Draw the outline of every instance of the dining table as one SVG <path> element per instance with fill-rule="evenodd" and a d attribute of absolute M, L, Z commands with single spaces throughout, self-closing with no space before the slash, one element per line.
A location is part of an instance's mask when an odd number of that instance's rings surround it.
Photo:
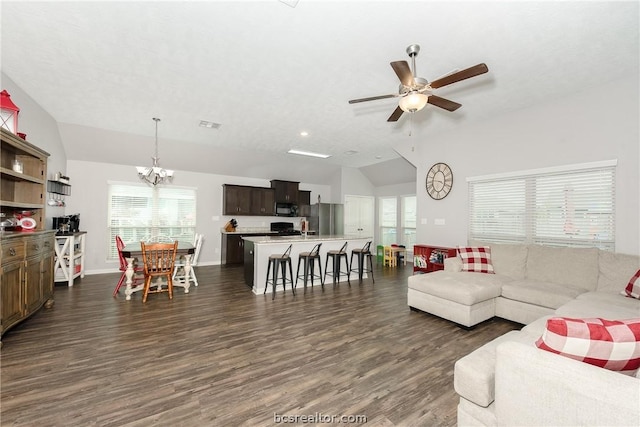
<path fill-rule="evenodd" d="M 127 268 L 125 273 L 126 279 L 125 299 L 130 301 L 132 293 L 143 290 L 144 286 L 132 286 L 135 270 L 134 265 L 138 259 L 142 259 L 142 250 L 140 242 L 132 242 L 126 243 L 121 253 L 127 262 Z M 183 267 L 185 271 L 184 277 L 188 279 L 191 268 L 191 261 L 192 257 L 195 252 L 195 247 L 192 243 L 179 241 L 176 253 L 176 258 L 182 257 L 186 258 Z M 189 293 L 190 281 L 186 279 L 185 280 L 173 283 L 174 288 L 176 286 L 184 288 L 184 293 Z"/>

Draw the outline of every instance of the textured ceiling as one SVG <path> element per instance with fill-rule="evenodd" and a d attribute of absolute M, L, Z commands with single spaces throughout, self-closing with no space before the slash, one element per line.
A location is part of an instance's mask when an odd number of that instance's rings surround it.
<path fill-rule="evenodd" d="M 80 2 L 14 2 L 2 0 L 2 70 L 68 130 L 62 136 L 70 159 L 82 152 L 89 157 L 92 149 L 74 150 L 74 144 L 99 144 L 101 139 L 73 141 L 74 127 L 152 137 L 154 132 L 152 117 L 161 117 L 160 138 L 168 143 L 202 146 L 202 150 L 236 150 L 274 161 L 291 162 L 291 155 L 282 154 L 291 148 L 317 151 L 333 155 L 323 163 L 329 172 L 340 166 L 362 167 L 398 158 L 392 147 L 413 138 L 427 136 L 579 91 L 638 72 L 638 2 L 495 2 L 311 1 L 280 1 Z M 416 42 L 423 48 L 417 58 L 417 75 L 432 80 L 451 71 L 484 62 L 490 67 L 487 74 L 437 90 L 436 94 L 464 104 L 462 108 L 452 113 L 430 106 L 412 116 L 406 114 L 396 123 L 385 122 L 396 106 L 394 98 L 349 106 L 348 99 L 395 93 L 399 82 L 388 62 L 407 59 L 405 48 Z M 149 158 L 149 138 L 141 138 L 139 150 L 128 146 L 133 158 L 120 163 Z M 222 124 L 217 131 L 197 126 L 202 119 Z M 198 171 L 206 166 L 193 159 L 183 162 Z M 165 158 L 162 166 L 179 169 Z"/>

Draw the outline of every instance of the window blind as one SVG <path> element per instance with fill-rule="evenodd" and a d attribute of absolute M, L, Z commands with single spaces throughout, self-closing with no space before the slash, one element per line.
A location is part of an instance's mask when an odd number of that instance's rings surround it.
<path fill-rule="evenodd" d="M 117 250 L 115 244 L 115 236 L 120 235 L 124 242 L 132 242 L 144 240 L 152 236 L 168 236 L 178 240 L 192 242 L 195 234 L 196 220 L 196 189 L 181 187 L 154 188 L 129 184 L 114 184 L 109 184 L 108 201 L 109 259 L 117 259 Z"/>
<path fill-rule="evenodd" d="M 545 170 L 528 171 L 500 176 L 469 178 L 469 239 L 496 242 L 512 242 L 567 246 L 596 247 L 607 250 L 615 250 L 615 161 L 573 165 Z"/>

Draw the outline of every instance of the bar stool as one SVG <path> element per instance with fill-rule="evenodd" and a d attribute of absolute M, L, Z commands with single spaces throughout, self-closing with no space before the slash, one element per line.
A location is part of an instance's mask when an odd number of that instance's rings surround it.
<path fill-rule="evenodd" d="M 347 269 L 346 273 L 349 285 L 350 285 L 348 255 L 346 251 L 347 246 L 348 242 L 345 242 L 340 250 L 332 250 L 328 251 L 326 256 L 325 267 L 324 281 L 326 284 L 326 275 L 329 274 L 333 277 L 333 283 L 336 284 L 336 277 L 339 284 L 340 279 L 340 275 L 345 273 L 341 271 L 340 263 L 343 256 Z M 332 261 L 332 272 L 329 272 L 328 265 L 329 257 Z"/>
<path fill-rule="evenodd" d="M 296 287 L 299 278 L 301 277 L 299 273 L 301 263 L 304 263 L 304 277 L 303 275 L 304 283 L 304 287 L 306 290 L 308 278 L 310 272 L 311 284 L 313 288 L 314 278 L 319 278 L 322 286 L 324 286 L 323 277 L 322 278 L 321 259 L 320 254 L 319 254 L 322 243 L 319 243 L 314 246 L 310 252 L 301 252 L 299 255 L 297 271 L 296 278 Z M 317 259 L 318 263 L 319 273 L 317 276 L 314 272 L 314 264 Z"/>
<path fill-rule="evenodd" d="M 270 283 L 272 284 L 273 292 L 272 300 L 275 299 L 276 289 L 278 278 L 278 269 L 281 268 L 282 272 L 282 280 L 283 292 L 286 288 L 286 283 L 291 284 L 293 294 L 295 295 L 295 288 L 293 284 L 293 277 L 290 253 L 293 245 L 289 245 L 286 251 L 282 254 L 274 254 L 269 256 L 269 261 L 264 292 L 265 294 Z M 286 267 L 288 263 L 290 279 L 286 279 Z M 270 270 L 273 265 L 273 271 L 271 281 L 270 278 Z"/>
<path fill-rule="evenodd" d="M 375 282 L 373 274 L 372 255 L 370 249 L 372 242 L 370 241 L 365 244 L 363 248 L 357 248 L 352 250 L 350 264 L 350 272 L 358 272 L 359 282 L 362 282 L 364 272 L 371 273 L 371 277 L 374 284 Z M 354 255 L 357 255 L 358 263 L 358 268 L 356 269 L 353 268 L 353 259 Z M 365 257 L 369 262 L 369 269 L 365 268 Z"/>

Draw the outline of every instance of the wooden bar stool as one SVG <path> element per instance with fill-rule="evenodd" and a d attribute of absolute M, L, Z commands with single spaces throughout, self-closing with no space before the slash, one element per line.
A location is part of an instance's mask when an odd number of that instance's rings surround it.
<path fill-rule="evenodd" d="M 320 279 L 322 287 L 324 285 L 321 264 L 320 249 L 323 243 L 319 243 L 314 246 L 310 252 L 300 252 L 299 257 L 296 278 L 296 287 L 299 277 L 300 279 L 300 271 L 301 263 L 304 263 L 303 275 L 304 283 L 304 287 L 306 290 L 309 274 L 310 274 L 312 288 L 314 283 L 314 278 Z M 318 264 L 319 274 L 315 274 L 314 269 L 316 259 Z"/>
<path fill-rule="evenodd" d="M 325 264 L 324 282 L 326 283 L 326 275 L 329 274 L 333 277 L 333 283 L 340 282 L 340 274 L 346 274 L 350 286 L 348 255 L 346 251 L 347 246 L 348 242 L 345 242 L 341 249 L 337 250 L 331 250 L 327 252 Z M 341 260 L 343 257 L 347 269 L 346 273 L 341 271 Z M 332 263 L 332 270 L 330 273 L 328 267 L 328 262 L 331 257 Z"/>
<path fill-rule="evenodd" d="M 371 277 L 374 284 L 375 282 L 373 274 L 372 255 L 370 248 L 372 242 L 370 241 L 365 244 L 363 248 L 357 248 L 352 250 L 350 264 L 350 272 L 358 272 L 359 281 L 361 284 L 364 272 L 371 273 Z M 357 255 L 358 263 L 357 269 L 354 269 L 353 265 L 353 261 L 354 255 Z M 366 261 L 364 260 L 368 260 L 369 264 L 369 269 L 365 268 Z"/>
<path fill-rule="evenodd" d="M 278 278 L 278 270 L 281 269 L 282 275 L 281 280 L 283 288 L 283 292 L 286 288 L 287 281 L 291 285 L 293 294 L 295 295 L 295 287 L 293 284 L 293 277 L 290 253 L 293 245 L 289 245 L 286 251 L 282 254 L 274 254 L 269 257 L 269 261 L 264 291 L 265 295 L 270 282 L 272 285 L 272 291 L 273 293 L 272 300 L 275 299 L 276 289 Z M 287 279 L 286 271 L 287 263 L 288 265 L 290 279 Z M 273 265 L 273 271 L 271 281 L 270 278 L 270 272 Z"/>

